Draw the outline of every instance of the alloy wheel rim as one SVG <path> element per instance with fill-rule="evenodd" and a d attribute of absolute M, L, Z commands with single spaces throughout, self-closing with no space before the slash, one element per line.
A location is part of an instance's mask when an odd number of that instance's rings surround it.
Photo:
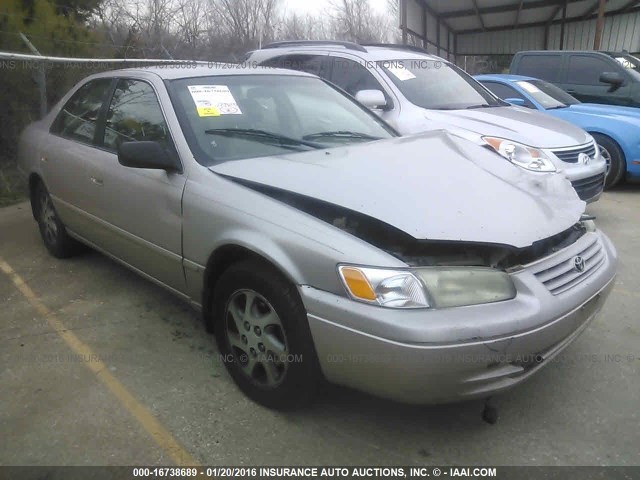
<path fill-rule="evenodd" d="M 58 226 L 56 222 L 55 213 L 52 203 L 48 195 L 43 193 L 41 199 L 41 220 L 44 227 L 44 232 L 47 242 L 51 244 L 54 243 L 58 232 Z"/>
<path fill-rule="evenodd" d="M 608 176 L 610 172 L 611 168 L 611 156 L 607 149 L 600 145 L 597 146 L 599 147 L 602 157 L 605 159 L 606 163 L 606 173 L 605 171 L 606 176 Z"/>
<path fill-rule="evenodd" d="M 225 310 L 225 332 L 236 361 L 242 373 L 254 383 L 267 387 L 275 387 L 282 383 L 288 367 L 289 349 L 283 325 L 277 313 L 270 303 L 261 294 L 249 289 L 243 289 L 232 293 Z"/>

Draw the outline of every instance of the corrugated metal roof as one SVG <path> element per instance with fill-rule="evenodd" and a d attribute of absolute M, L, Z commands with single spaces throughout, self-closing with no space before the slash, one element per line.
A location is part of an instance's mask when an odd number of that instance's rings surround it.
<path fill-rule="evenodd" d="M 502 29 L 506 30 L 514 28 L 517 20 L 517 27 L 528 27 L 539 26 L 559 21 L 562 17 L 563 8 L 566 6 L 565 20 L 569 22 L 581 20 L 589 20 L 597 15 L 598 0 L 414 0 L 420 5 L 424 7 L 428 13 L 438 17 L 457 34 L 465 34 Z M 640 1 L 628 0 L 607 0 L 604 13 L 608 16 L 640 10 Z"/>

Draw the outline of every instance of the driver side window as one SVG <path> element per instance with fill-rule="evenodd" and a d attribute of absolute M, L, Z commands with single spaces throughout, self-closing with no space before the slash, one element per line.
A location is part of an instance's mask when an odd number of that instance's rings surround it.
<path fill-rule="evenodd" d="M 333 60 L 333 66 L 332 70 L 331 81 L 354 97 L 360 90 L 379 90 L 383 92 L 385 91 L 373 75 L 366 67 L 350 59 L 336 57 Z"/>
<path fill-rule="evenodd" d="M 166 148 L 170 143 L 169 132 L 157 98 L 154 90 L 147 82 L 129 79 L 120 79 L 115 90 L 107 113 L 103 144 L 107 148 L 115 151 L 121 143 L 131 141 L 156 141 Z"/>

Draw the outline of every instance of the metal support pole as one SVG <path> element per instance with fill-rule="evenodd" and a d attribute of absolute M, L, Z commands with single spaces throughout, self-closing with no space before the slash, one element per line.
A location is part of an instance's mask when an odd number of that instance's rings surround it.
<path fill-rule="evenodd" d="M 408 8 L 407 1 L 409 0 L 400 0 L 401 20 L 402 38 L 402 42 L 405 46 L 408 42 L 408 35 L 407 16 L 408 18 L 407 9 Z"/>
<path fill-rule="evenodd" d="M 564 39 L 565 27 L 567 8 L 568 1 L 566 0 L 565 1 L 562 10 L 561 28 L 560 37 L 560 44 L 559 49 L 562 50 L 564 49 Z"/>
<path fill-rule="evenodd" d="M 427 26 L 427 13 L 426 9 L 422 8 L 422 13 L 423 37 L 423 48 L 426 50 L 428 47 Z"/>
<path fill-rule="evenodd" d="M 548 22 L 545 26 L 544 31 L 544 38 L 543 49 L 546 50 L 548 49 L 549 45 L 549 41 L 550 25 Z"/>
<path fill-rule="evenodd" d="M 47 102 L 46 75 L 46 66 L 44 62 L 40 62 L 38 66 L 37 73 L 35 79 L 39 89 L 40 97 L 40 118 L 44 118 L 48 109 Z M 19 32 L 20 36 L 30 50 L 36 55 L 41 56 L 41 53 L 36 48 L 22 32 Z"/>
<path fill-rule="evenodd" d="M 593 48 L 595 50 L 599 50 L 601 47 L 601 42 L 604 25 L 604 17 L 606 0 L 599 0 L 598 13 L 597 17 L 595 34 Z"/>

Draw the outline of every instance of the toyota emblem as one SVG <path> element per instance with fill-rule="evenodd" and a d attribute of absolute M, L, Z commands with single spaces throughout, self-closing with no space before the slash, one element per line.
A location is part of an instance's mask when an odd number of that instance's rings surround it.
<path fill-rule="evenodd" d="M 585 268 L 585 260 L 580 256 L 576 256 L 573 260 L 575 270 L 579 272 L 584 272 Z"/>

